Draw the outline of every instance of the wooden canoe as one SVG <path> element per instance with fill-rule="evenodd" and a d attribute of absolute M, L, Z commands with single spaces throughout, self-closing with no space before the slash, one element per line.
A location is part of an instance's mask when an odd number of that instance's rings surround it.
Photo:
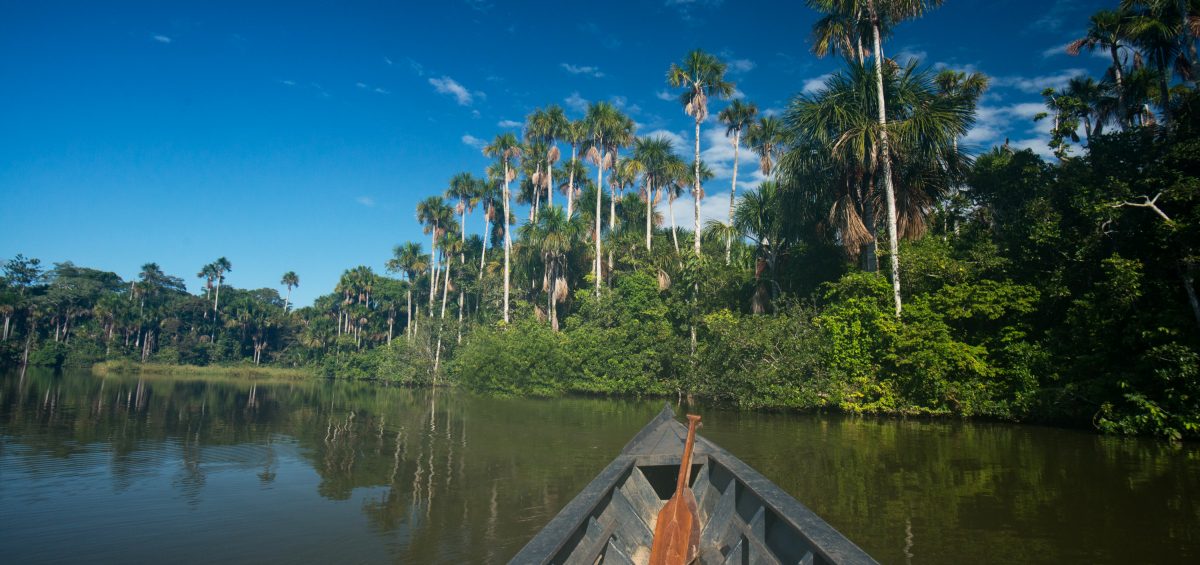
<path fill-rule="evenodd" d="M 572 500 L 512 559 L 511 564 L 645 564 L 648 559 L 658 513 L 674 491 L 687 430 L 668 405 L 626 445 L 620 454 Z M 693 455 L 691 488 L 697 502 L 701 533 L 698 562 L 702 564 L 875 564 L 875 560 L 798 501 L 733 455 L 698 435 Z"/>

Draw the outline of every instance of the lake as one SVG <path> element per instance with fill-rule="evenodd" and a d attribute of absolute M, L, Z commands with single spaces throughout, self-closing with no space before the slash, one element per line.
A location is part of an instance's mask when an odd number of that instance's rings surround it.
<path fill-rule="evenodd" d="M 10 563 L 75 562 L 332 562 L 503 563 L 512 556 L 614 457 L 631 436 L 662 408 L 663 400 L 562 399 L 542 400 L 485 398 L 453 390 L 412 389 L 371 383 L 316 380 L 291 381 L 195 380 L 167 377 L 99 377 L 78 369 L 60 374 L 34 370 L 0 375 L 0 560 Z M 852 418 L 840 416 L 744 413 L 713 407 L 693 407 L 704 416 L 702 433 L 770 478 L 883 563 L 1192 563 L 1200 561 L 1200 445 L 1098 436 L 1080 431 L 999 423 Z"/>

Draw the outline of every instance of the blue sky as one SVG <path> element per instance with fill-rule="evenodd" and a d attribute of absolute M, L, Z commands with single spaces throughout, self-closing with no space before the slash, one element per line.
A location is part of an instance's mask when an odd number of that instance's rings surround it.
<path fill-rule="evenodd" d="M 276 287 L 283 272 L 294 269 L 302 280 L 293 297 L 301 306 L 331 289 L 343 270 L 363 263 L 381 272 L 394 244 L 412 239 L 429 245 L 414 217 L 416 201 L 444 190 L 449 177 L 460 170 L 481 173 L 487 162 L 478 146 L 540 106 L 558 102 L 576 119 L 588 101 L 610 100 L 634 117 L 641 134 L 659 132 L 690 148 L 693 130 L 664 79 L 668 65 L 696 47 L 727 60 L 739 93 L 763 109 L 782 109 L 793 95 L 814 89 L 843 62 L 810 55 L 809 29 L 816 16 L 799 2 L 684 0 L 603 3 L 482 1 L 406 2 L 9 2 L 0 21 L 0 124 L 0 259 L 23 253 L 49 263 L 68 260 L 134 277 L 141 264 L 153 260 L 197 291 L 199 267 L 223 254 L 234 263 L 227 282 L 243 288 Z M 994 80 L 965 144 L 980 151 L 1004 140 L 1045 153 L 1045 124 L 1033 124 L 1042 89 L 1086 72 L 1099 77 L 1107 63 L 1097 55 L 1066 56 L 1062 46 L 1082 33 L 1088 14 L 1117 2 L 949 0 L 924 18 L 901 26 L 885 46 L 891 57 L 919 59 L 923 65 L 982 71 Z M 706 188 L 703 213 L 713 216 L 727 208 L 732 150 L 717 126 L 709 123 L 701 134 L 702 151 L 718 175 Z M 753 186 L 759 176 L 752 158 L 739 171 L 739 189 Z M 679 218 L 690 218 L 690 199 L 676 204 Z M 468 230 L 479 232 L 482 218 L 468 217 Z"/>

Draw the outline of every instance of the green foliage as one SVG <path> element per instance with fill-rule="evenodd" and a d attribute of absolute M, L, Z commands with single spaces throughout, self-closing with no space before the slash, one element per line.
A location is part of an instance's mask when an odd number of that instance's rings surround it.
<path fill-rule="evenodd" d="M 456 381 L 474 391 L 501 396 L 557 396 L 567 389 L 567 378 L 572 370 L 570 359 L 565 350 L 562 337 L 537 321 L 526 318 L 515 321 L 507 331 L 493 327 L 479 329 L 466 341 L 456 357 L 448 366 L 448 373 Z"/>
<path fill-rule="evenodd" d="M 698 351 L 697 376 L 694 391 L 700 395 L 733 403 L 746 408 L 760 408 L 817 409 L 837 405 L 841 393 L 827 362 L 831 344 L 813 322 L 812 313 L 796 304 L 788 304 L 775 316 L 755 316 L 722 310 L 705 315 L 703 322 L 705 338 Z"/>

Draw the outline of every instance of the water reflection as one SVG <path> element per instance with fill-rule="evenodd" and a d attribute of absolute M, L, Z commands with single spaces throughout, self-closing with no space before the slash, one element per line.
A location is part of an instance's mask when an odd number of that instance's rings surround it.
<path fill-rule="evenodd" d="M 580 399 L 546 401 L 482 399 L 450 391 L 415 390 L 358 383 L 209 381 L 99 377 L 77 372 L 59 376 L 33 370 L 0 379 L 0 549 L 8 562 L 62 561 L 85 555 L 97 561 L 125 561 L 135 555 L 172 555 L 172 561 L 405 562 L 502 562 L 511 556 L 606 464 L 662 403 Z M 1200 556 L 1200 451 L 1194 446 L 1098 437 L 1064 430 L 1003 425 L 742 414 L 705 409 L 705 435 L 730 449 L 820 514 L 885 563 L 1193 561 Z"/>

